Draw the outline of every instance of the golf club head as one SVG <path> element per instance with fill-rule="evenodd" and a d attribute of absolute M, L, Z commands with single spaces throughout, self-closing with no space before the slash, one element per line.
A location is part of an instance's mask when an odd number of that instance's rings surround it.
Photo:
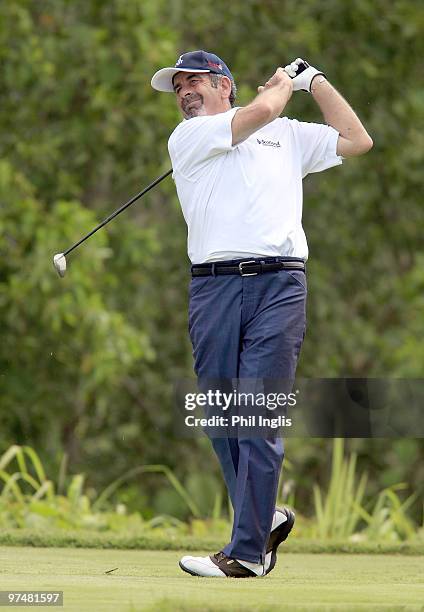
<path fill-rule="evenodd" d="M 54 266 L 60 277 L 64 277 L 66 270 L 66 259 L 63 253 L 57 253 L 59 254 L 55 254 L 53 258 L 53 262 Z"/>

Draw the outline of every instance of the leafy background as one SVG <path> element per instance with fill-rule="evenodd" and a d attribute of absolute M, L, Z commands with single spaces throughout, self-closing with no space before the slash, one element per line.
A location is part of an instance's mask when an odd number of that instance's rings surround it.
<path fill-rule="evenodd" d="M 374 139 L 374 149 L 366 156 L 346 161 L 342 167 L 306 178 L 304 224 L 310 245 L 308 327 L 298 375 L 312 377 L 357 376 L 421 378 L 424 364 L 424 276 L 422 180 L 424 94 L 422 71 L 424 16 L 419 3 L 408 0 L 306 1 L 251 0 L 207 3 L 157 0 L 43 0 L 11 0 L 0 4 L 0 420 L 0 453 L 16 442 L 36 448 L 48 472 L 56 473 L 65 452 L 70 473 L 83 472 L 95 492 L 137 464 L 167 464 L 201 504 L 204 516 L 210 511 L 216 491 L 224 492 L 218 466 L 206 440 L 179 440 L 173 433 L 173 381 L 192 374 L 192 357 L 187 332 L 187 277 L 186 232 L 171 178 L 71 255 L 68 275 L 59 281 L 51 264 L 53 254 L 69 246 L 124 201 L 170 167 L 166 140 L 180 118 L 172 96 L 153 91 L 149 78 L 160 67 L 173 64 L 181 52 L 201 47 L 215 52 L 228 62 L 238 84 L 240 105 L 246 104 L 275 68 L 300 55 L 321 68 L 354 107 Z M 369 472 L 367 495 L 371 498 L 383 487 L 406 481 L 405 494 L 420 493 L 412 512 L 422 522 L 423 440 L 349 440 L 348 447 L 358 453 L 358 464 Z M 297 506 L 306 516 L 310 511 L 312 485 L 326 481 L 331 440 L 292 439 L 286 443 L 291 486 L 295 488 Z M 187 509 L 161 476 L 147 474 L 116 492 L 116 499 L 147 517 L 164 511 L 184 519 Z M 309 121 L 322 121 L 312 98 L 301 92 L 293 96 L 286 114 Z"/>

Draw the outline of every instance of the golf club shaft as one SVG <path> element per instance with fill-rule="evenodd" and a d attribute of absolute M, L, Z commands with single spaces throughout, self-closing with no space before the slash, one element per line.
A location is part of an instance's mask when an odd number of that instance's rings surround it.
<path fill-rule="evenodd" d="M 86 240 L 103 227 L 122 212 L 165 178 L 172 173 L 172 168 L 159 177 L 149 185 L 140 192 L 134 196 L 127 202 L 119 208 L 113 213 L 105 219 L 96 227 L 76 243 L 63 252 L 63 256 L 66 256 L 80 245 Z"/>

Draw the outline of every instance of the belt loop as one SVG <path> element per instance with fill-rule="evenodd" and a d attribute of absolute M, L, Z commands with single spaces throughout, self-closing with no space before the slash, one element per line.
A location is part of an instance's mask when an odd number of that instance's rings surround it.
<path fill-rule="evenodd" d="M 211 272 L 212 276 L 216 277 L 214 276 L 216 276 L 215 267 L 215 263 L 212 263 L 211 266 Z"/>

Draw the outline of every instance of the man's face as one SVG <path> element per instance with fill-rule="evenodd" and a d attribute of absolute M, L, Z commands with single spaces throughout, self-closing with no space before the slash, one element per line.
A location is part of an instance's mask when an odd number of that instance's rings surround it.
<path fill-rule="evenodd" d="M 185 119 L 189 119 L 196 116 L 211 115 L 229 110 L 230 106 L 226 92 L 228 85 L 225 81 L 226 77 L 221 78 L 215 87 L 209 77 L 209 73 L 187 73 L 181 72 L 176 74 L 173 80 L 173 85 L 177 100 L 177 103 L 183 114 Z"/>

